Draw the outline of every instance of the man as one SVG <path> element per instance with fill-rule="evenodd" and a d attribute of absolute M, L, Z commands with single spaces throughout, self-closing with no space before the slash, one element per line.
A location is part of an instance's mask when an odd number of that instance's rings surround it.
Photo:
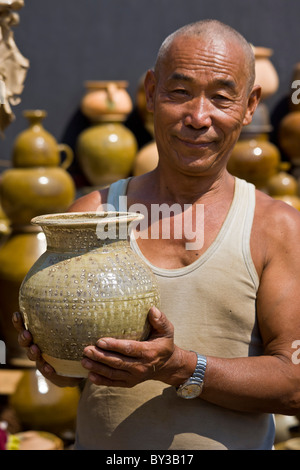
<path fill-rule="evenodd" d="M 154 114 L 155 135 L 159 154 L 159 164 L 155 170 L 142 176 L 119 182 L 100 192 L 96 191 L 76 201 L 71 210 L 76 211 L 98 210 L 112 203 L 117 211 L 120 197 L 126 195 L 128 208 L 138 203 L 148 209 L 149 228 L 135 234 L 132 246 L 148 263 L 159 280 L 161 291 L 161 311 L 154 307 L 148 314 L 153 331 L 147 341 L 137 342 L 107 338 L 98 340 L 97 345 L 86 348 L 82 363 L 90 372 L 79 404 L 76 448 L 81 449 L 272 449 L 274 435 L 273 413 L 296 414 L 300 406 L 300 367 L 295 360 L 295 341 L 300 340 L 299 304 L 300 252 L 298 240 L 300 229 L 300 215 L 296 210 L 255 190 L 254 186 L 231 176 L 226 169 L 227 162 L 243 126 L 250 123 L 260 97 L 260 86 L 254 84 L 254 60 L 251 47 L 239 33 L 216 21 L 210 20 L 185 26 L 166 39 L 159 52 L 155 69 L 146 74 L 145 87 L 148 107 Z M 168 214 L 170 237 L 151 238 L 151 209 L 155 204 L 172 206 L 175 202 L 182 208 L 182 214 Z M 29 349 L 28 353 L 46 377 L 59 385 L 74 385 L 77 380 L 58 377 L 49 365 L 44 362 L 36 345 L 31 345 L 31 335 L 17 322 L 20 333 L 20 343 Z M 181 239 L 174 235 L 183 219 L 182 215 L 192 224 L 194 240 L 182 233 Z M 204 207 L 204 220 L 196 216 L 198 207 Z M 198 234 L 204 230 L 203 243 L 186 244 L 201 240 Z"/>

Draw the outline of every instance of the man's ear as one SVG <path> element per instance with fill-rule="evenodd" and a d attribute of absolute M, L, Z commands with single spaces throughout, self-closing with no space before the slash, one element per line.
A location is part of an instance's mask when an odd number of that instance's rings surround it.
<path fill-rule="evenodd" d="M 155 74 L 153 70 L 148 70 L 145 77 L 144 83 L 145 93 L 146 99 L 147 109 L 150 113 L 154 111 L 154 98 L 156 86 L 156 79 Z"/>
<path fill-rule="evenodd" d="M 251 123 L 253 115 L 259 103 L 261 95 L 261 86 L 259 85 L 255 85 L 252 90 L 248 98 L 247 108 L 243 121 L 243 125 L 245 126 Z"/>

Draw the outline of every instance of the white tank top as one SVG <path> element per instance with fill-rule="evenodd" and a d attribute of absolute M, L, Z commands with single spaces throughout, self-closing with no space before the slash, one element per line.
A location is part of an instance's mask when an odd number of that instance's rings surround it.
<path fill-rule="evenodd" d="M 135 238 L 131 238 L 132 249 L 138 253 L 150 267 L 159 281 L 161 293 L 161 309 L 174 325 L 176 344 L 183 349 L 194 350 L 202 354 L 226 358 L 255 356 L 263 353 L 262 343 L 257 323 L 255 304 L 259 281 L 250 251 L 250 238 L 255 206 L 255 186 L 236 178 L 234 197 L 226 218 L 215 240 L 199 259 L 185 267 L 177 269 L 161 269 L 151 264 L 140 251 Z M 255 450 L 272 449 L 274 438 L 274 420 L 272 415 L 236 412 L 211 404 L 200 399 L 184 400 L 178 397 L 174 388 L 158 381 L 147 381 L 131 389 L 98 387 L 87 381 L 79 406 L 76 448 L 81 449 L 188 449 L 192 450 L 211 449 Z M 111 185 L 107 203 L 119 211 L 119 196 L 125 196 L 129 179 L 119 181 Z"/>

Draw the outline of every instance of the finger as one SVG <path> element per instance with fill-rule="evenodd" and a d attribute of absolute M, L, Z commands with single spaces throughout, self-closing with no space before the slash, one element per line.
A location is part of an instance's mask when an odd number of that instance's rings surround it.
<path fill-rule="evenodd" d="M 23 329 L 23 330 L 20 331 L 18 335 L 18 342 L 21 347 L 30 347 L 31 344 L 33 339 L 32 336 L 28 330 Z"/>
<path fill-rule="evenodd" d="M 117 353 L 127 357 L 136 358 L 143 358 L 143 349 L 141 341 L 119 339 L 111 338 L 100 338 L 96 343 L 96 349 L 91 348 L 87 348 L 93 351 L 102 353 L 102 357 L 104 358 L 104 351 Z M 108 354 L 106 353 L 105 357 L 108 357 Z"/>
<path fill-rule="evenodd" d="M 150 308 L 148 317 L 150 323 L 154 330 L 154 335 L 152 332 L 151 336 L 159 336 L 173 337 L 174 333 L 174 329 L 172 324 L 167 318 L 164 313 L 160 311 L 156 306 Z"/>
<path fill-rule="evenodd" d="M 33 344 L 30 344 L 32 345 L 28 348 L 27 353 L 28 358 L 33 361 L 37 361 L 41 359 L 41 352 L 37 345 Z"/>
<path fill-rule="evenodd" d="M 14 312 L 12 318 L 12 322 L 14 326 L 18 331 L 23 331 L 21 330 L 25 329 L 24 323 L 20 313 L 18 312 Z"/>
<path fill-rule="evenodd" d="M 119 369 L 115 369 L 104 364 L 85 358 L 81 362 L 82 366 L 92 373 L 96 374 L 108 379 L 112 382 L 116 382 L 116 381 L 125 383 L 130 379 L 130 375 L 127 371 Z"/>

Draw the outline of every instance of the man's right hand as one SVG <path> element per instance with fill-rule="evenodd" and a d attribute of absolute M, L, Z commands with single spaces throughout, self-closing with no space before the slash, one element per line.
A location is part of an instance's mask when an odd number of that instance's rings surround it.
<path fill-rule="evenodd" d="M 36 367 L 42 374 L 46 378 L 54 384 L 60 387 L 73 387 L 78 385 L 84 379 L 78 378 L 66 377 L 58 375 L 50 364 L 47 363 L 43 358 L 40 350 L 37 345 L 33 343 L 33 339 L 31 334 L 25 327 L 21 316 L 19 312 L 14 312 L 12 320 L 13 324 L 18 333 L 18 341 L 19 345 L 27 350 L 27 355 L 30 360 L 36 362 Z"/>

